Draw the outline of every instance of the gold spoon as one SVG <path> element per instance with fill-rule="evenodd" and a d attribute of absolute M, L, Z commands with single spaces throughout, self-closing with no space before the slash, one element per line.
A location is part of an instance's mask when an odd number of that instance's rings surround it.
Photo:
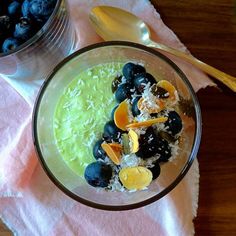
<path fill-rule="evenodd" d="M 197 67 L 206 73 L 217 79 L 223 83 L 235 92 L 236 92 L 236 78 L 225 73 L 197 59 L 192 56 L 178 50 L 159 43 L 154 42 L 150 38 L 151 35 L 148 26 L 140 19 L 134 15 L 122 9 L 114 7 L 106 6 L 99 6 L 93 8 L 90 13 L 89 18 L 97 33 L 99 35 L 106 41 L 113 40 L 126 40 L 138 43 L 143 44 L 149 47 L 154 47 L 169 53 L 185 60 Z"/>

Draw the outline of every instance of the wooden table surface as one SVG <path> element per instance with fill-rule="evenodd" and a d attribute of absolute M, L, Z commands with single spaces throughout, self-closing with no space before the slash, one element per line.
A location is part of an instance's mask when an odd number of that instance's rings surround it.
<path fill-rule="evenodd" d="M 202 110 L 203 122 L 203 132 L 200 150 L 198 157 L 200 168 L 200 189 L 198 215 L 194 222 L 195 224 L 196 236 L 227 235 L 227 236 L 236 235 L 236 139 L 236 95 L 224 86 L 218 83 L 220 90 L 212 88 L 205 89 L 198 92 L 198 96 Z M 226 0 L 213 0 L 209 1 L 203 0 L 153 0 L 152 2 L 160 13 L 164 22 L 176 33 L 181 40 L 196 57 L 205 62 L 232 75 L 236 76 L 236 1 Z M 5 226 L 0 223 L 0 236 L 11 235 Z"/>
<path fill-rule="evenodd" d="M 236 235 L 236 95 L 227 88 L 219 84 L 220 90 L 209 88 L 199 91 L 198 96 L 202 110 L 203 122 L 203 132 L 200 150 L 198 157 L 200 168 L 200 189 L 198 215 L 194 222 L 197 236 L 225 235 L 229 236 Z M 236 77 L 236 1 L 224 0 L 213 0 L 209 1 L 203 0 L 181 0 L 177 1 L 171 0 L 157 0 L 153 2 L 160 13 L 164 22 L 173 30 L 192 53 L 195 56 L 201 60 L 219 69 Z"/>

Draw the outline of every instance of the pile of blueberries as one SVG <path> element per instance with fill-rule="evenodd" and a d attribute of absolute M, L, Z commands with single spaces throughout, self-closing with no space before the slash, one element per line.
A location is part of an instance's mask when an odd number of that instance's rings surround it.
<path fill-rule="evenodd" d="M 0 0 L 0 53 L 7 53 L 10 51 L 15 49 L 36 34 L 42 27 L 46 22 L 52 13 L 55 7 L 57 0 Z"/>
<path fill-rule="evenodd" d="M 176 136 L 182 129 L 182 119 L 176 111 L 168 111 L 168 119 L 164 124 L 166 128 L 165 138 L 155 130 L 152 126 L 147 128 L 145 133 L 140 135 L 139 140 L 139 151 L 135 153 L 139 157 L 145 160 L 158 154 L 161 157 L 153 163 L 153 167 L 149 168 L 153 175 L 153 179 L 156 179 L 160 173 L 160 162 L 167 162 L 171 156 L 171 148 L 169 144 L 170 140 L 175 141 Z M 122 72 L 124 80 L 121 81 L 121 77 L 115 79 L 112 84 L 112 91 L 115 92 L 115 96 L 118 103 L 122 102 L 127 98 L 131 100 L 132 112 L 134 117 L 139 115 L 140 113 L 137 105 L 143 91 L 147 84 L 153 85 L 157 83 L 155 79 L 151 74 L 147 73 L 143 66 L 129 62 L 124 65 Z M 114 113 L 118 105 L 111 111 L 111 120 L 105 124 L 102 138 L 95 143 L 93 150 L 93 155 L 97 161 L 88 165 L 85 171 L 85 178 L 89 184 L 95 187 L 108 187 L 110 179 L 112 175 L 112 167 L 102 161 L 107 157 L 105 152 L 100 145 L 105 141 L 108 143 L 113 142 L 120 142 L 121 135 L 125 132 L 121 130 L 115 125 L 114 118 Z M 168 93 L 165 89 L 158 89 L 156 96 L 163 99 Z M 133 94 L 136 94 L 135 99 L 131 99 Z M 151 114 L 155 117 L 158 114 Z"/>

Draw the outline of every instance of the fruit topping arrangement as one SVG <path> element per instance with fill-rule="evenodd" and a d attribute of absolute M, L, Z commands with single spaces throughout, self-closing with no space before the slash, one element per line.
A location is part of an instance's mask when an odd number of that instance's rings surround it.
<path fill-rule="evenodd" d="M 177 111 L 176 112 L 179 99 L 176 88 L 169 82 L 165 80 L 161 80 L 157 81 L 142 65 L 128 61 L 123 67 L 121 76 L 118 72 L 117 77 L 113 80 L 111 88 L 118 103 L 111 112 L 111 120 L 106 123 L 100 140 L 96 142 L 93 148 L 93 154 L 96 161 L 88 165 L 85 170 L 84 176 L 89 185 L 96 187 L 101 187 L 111 191 L 131 191 L 142 190 L 148 187 L 152 181 L 160 176 L 161 170 L 160 165 L 173 159 L 177 153 L 179 140 L 183 126 L 181 118 Z"/>
<path fill-rule="evenodd" d="M 0 9 L 0 53 L 7 53 L 12 50 L 14 50 L 33 36 L 42 28 L 51 15 L 55 7 L 57 0 L 1 0 Z"/>

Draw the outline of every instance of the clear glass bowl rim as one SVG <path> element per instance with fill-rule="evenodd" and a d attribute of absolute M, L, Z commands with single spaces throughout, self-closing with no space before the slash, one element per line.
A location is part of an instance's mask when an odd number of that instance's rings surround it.
<path fill-rule="evenodd" d="M 32 129 L 33 141 L 38 158 L 41 165 L 49 178 L 60 190 L 73 199 L 88 206 L 102 210 L 117 211 L 129 210 L 145 206 L 154 202 L 158 200 L 170 192 L 181 181 L 188 171 L 197 155 L 199 148 L 201 139 L 202 129 L 202 122 L 200 106 L 196 95 L 192 86 L 185 75 L 177 65 L 172 61 L 164 55 L 157 51 L 153 49 L 140 44 L 124 41 L 107 41 L 109 42 L 104 42 L 93 44 L 78 50 L 66 58 L 57 65 L 52 72 L 47 78 L 41 87 L 37 97 L 35 103 L 32 115 Z M 181 78 L 187 86 L 191 95 L 194 104 L 194 108 L 196 113 L 196 124 L 194 141 L 191 153 L 189 157 L 187 162 L 180 173 L 174 181 L 166 188 L 161 192 L 150 198 L 143 201 L 137 203 L 119 206 L 115 206 L 99 204 L 80 197 L 75 194 L 69 190 L 59 182 L 48 167 L 45 161 L 41 152 L 39 143 L 37 135 L 37 123 L 38 113 L 40 106 L 41 100 L 46 90 L 48 85 L 55 75 L 67 62 L 76 57 L 91 50 L 102 47 L 110 47 L 113 46 L 121 46 L 134 48 L 143 50 L 156 56 L 160 58 L 170 65 Z"/>
<path fill-rule="evenodd" d="M 25 42 L 15 49 L 6 53 L 0 53 L 0 58 L 3 58 L 21 51 L 38 41 L 47 30 L 50 26 L 52 21 L 53 21 L 56 14 L 57 14 L 58 10 L 61 5 L 61 2 L 64 0 L 57 0 L 56 6 L 55 7 L 51 15 L 47 21 L 41 29 L 31 38 Z"/>

